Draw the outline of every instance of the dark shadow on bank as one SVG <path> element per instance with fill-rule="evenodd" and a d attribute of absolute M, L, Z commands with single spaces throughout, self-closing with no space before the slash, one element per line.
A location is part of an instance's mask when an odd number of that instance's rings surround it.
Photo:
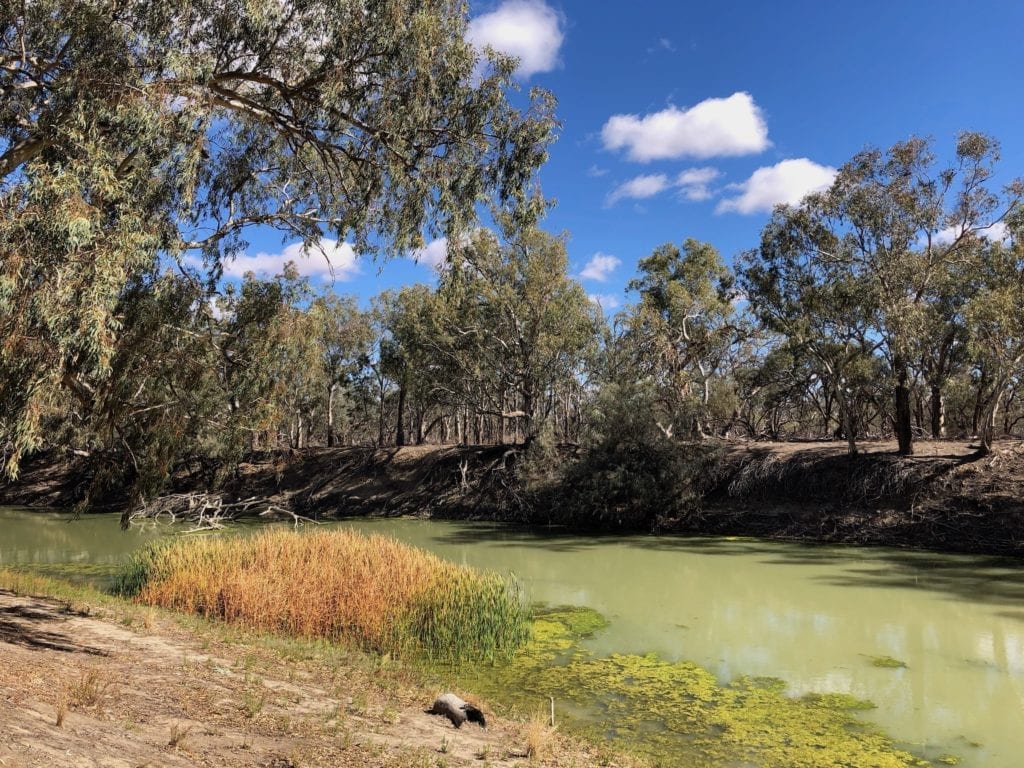
<path fill-rule="evenodd" d="M 104 650 L 76 642 L 66 634 L 44 627 L 48 624 L 61 621 L 63 617 L 59 609 L 46 607 L 37 609 L 23 604 L 0 608 L 0 643 L 7 643 L 37 650 L 50 650 L 71 653 L 81 653 L 98 656 L 108 655 Z"/>

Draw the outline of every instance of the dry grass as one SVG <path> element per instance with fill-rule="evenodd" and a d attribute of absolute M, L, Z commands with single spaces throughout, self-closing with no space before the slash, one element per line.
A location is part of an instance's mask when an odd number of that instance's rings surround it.
<path fill-rule="evenodd" d="M 186 739 L 192 730 L 192 726 L 185 726 L 179 723 L 173 723 L 170 728 L 170 737 L 167 745 L 172 748 L 184 748 Z"/>
<path fill-rule="evenodd" d="M 68 686 L 65 699 L 70 709 L 87 709 L 102 710 L 105 704 L 114 693 L 114 684 L 112 680 L 107 679 L 99 669 L 90 669 L 82 672 L 78 680 Z M 63 718 L 58 710 L 58 717 L 62 722 Z"/>
<path fill-rule="evenodd" d="M 68 698 L 67 691 L 63 689 L 58 693 L 56 708 L 56 714 L 55 723 L 56 727 L 62 728 L 66 717 L 68 706 Z"/>
<path fill-rule="evenodd" d="M 527 756 L 533 760 L 544 760 L 549 754 L 554 744 L 555 728 L 550 725 L 547 714 L 538 712 L 531 716 L 524 726 L 523 733 L 526 744 Z"/>
<path fill-rule="evenodd" d="M 230 621 L 251 629 L 284 633 L 293 636 L 348 641 L 366 649 L 382 652 L 422 652 L 435 657 L 490 657 L 509 654 L 527 638 L 527 616 L 513 584 L 498 575 L 481 573 L 449 562 L 386 537 L 365 535 L 345 530 L 305 533 L 277 530 L 250 537 L 213 537 L 180 539 L 151 547 L 137 555 L 122 576 L 116 590 L 143 603 Z"/>

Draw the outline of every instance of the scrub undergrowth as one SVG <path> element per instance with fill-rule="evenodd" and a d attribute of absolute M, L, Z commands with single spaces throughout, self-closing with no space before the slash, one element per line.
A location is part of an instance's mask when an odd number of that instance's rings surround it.
<path fill-rule="evenodd" d="M 932 764 L 907 752 L 874 725 L 861 719 L 857 713 L 874 705 L 843 694 L 816 694 L 795 698 L 786 695 L 784 682 L 774 678 L 741 677 L 723 686 L 710 672 L 688 661 L 670 662 L 653 655 L 613 655 L 600 658 L 580 648 L 581 639 L 605 625 L 600 615 L 586 608 L 543 609 L 534 619 L 530 642 L 508 663 L 484 670 L 462 668 L 448 672 L 461 685 L 524 715 L 546 707 L 550 696 L 555 698 L 560 721 L 598 741 L 608 739 L 657 765 L 702 768 L 729 766 L 757 766 L 761 768 L 923 768 Z"/>
<path fill-rule="evenodd" d="M 528 637 L 527 615 L 514 580 L 450 563 L 431 554 L 383 536 L 366 536 L 350 530 L 304 533 L 277 530 L 246 537 L 181 538 L 153 543 L 132 558 L 114 587 L 115 593 L 143 603 L 224 620 L 250 629 L 351 643 L 370 652 L 422 655 L 436 660 L 509 658 Z"/>

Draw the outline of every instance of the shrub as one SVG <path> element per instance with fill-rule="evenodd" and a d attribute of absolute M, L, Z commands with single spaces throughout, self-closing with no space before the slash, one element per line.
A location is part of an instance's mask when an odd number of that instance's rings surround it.
<path fill-rule="evenodd" d="M 700 498 L 695 481 L 716 458 L 716 444 L 712 442 L 681 442 L 662 433 L 656 423 L 658 410 L 656 398 L 650 388 L 641 384 L 619 385 L 610 384 L 603 387 L 595 403 L 591 433 L 587 439 L 583 458 L 566 469 L 563 483 L 552 503 L 560 506 L 564 523 L 603 528 L 653 529 L 688 515 L 698 509 Z"/>

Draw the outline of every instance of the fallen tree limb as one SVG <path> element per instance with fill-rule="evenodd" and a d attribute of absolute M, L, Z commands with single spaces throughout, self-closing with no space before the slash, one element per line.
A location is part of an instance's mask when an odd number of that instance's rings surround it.
<path fill-rule="evenodd" d="M 289 508 L 260 497 L 255 497 L 229 502 L 222 493 L 191 492 L 165 495 L 141 504 L 129 517 L 131 523 L 166 519 L 170 523 L 189 522 L 194 525 L 188 532 L 192 532 L 223 528 L 226 523 L 245 517 L 273 518 L 278 517 L 290 518 L 296 527 L 303 523 L 317 523 L 313 519 L 302 516 Z"/>

